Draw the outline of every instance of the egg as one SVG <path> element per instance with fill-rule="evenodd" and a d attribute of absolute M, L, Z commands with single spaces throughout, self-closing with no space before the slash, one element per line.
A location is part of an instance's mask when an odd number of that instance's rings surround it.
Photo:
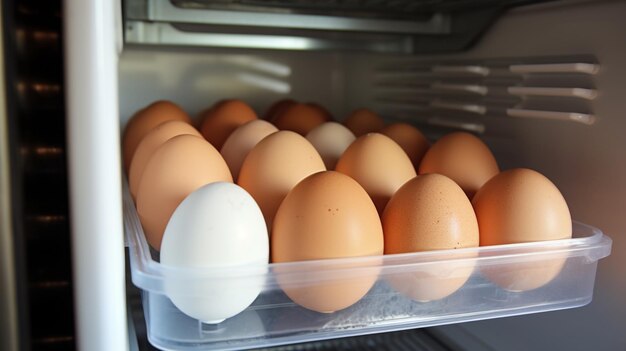
<path fill-rule="evenodd" d="M 271 228 L 276 211 L 286 195 L 296 184 L 306 177 L 314 173 L 326 170 L 322 159 L 313 146 L 303 137 L 295 132 L 287 131 L 278 131 L 264 138 L 247 155 L 242 165 L 237 183 L 249 192 L 259 205 L 269 228 Z"/>
<path fill-rule="evenodd" d="M 258 117 L 252 108 L 244 102 L 240 100 L 233 99 L 231 100 L 224 100 L 202 113 L 200 117 L 203 121 L 200 127 L 200 131 L 204 138 L 212 144 L 219 151 L 228 137 L 236 128 L 252 120 L 256 120 Z"/>
<path fill-rule="evenodd" d="M 376 208 L 365 191 L 356 181 L 345 175 L 331 170 L 310 175 L 295 186 L 284 199 L 276 215 L 271 236 L 271 254 L 272 262 L 284 262 L 378 255 L 383 254 L 383 232 Z M 277 271 L 277 279 L 282 288 L 291 299 L 305 308 L 324 313 L 329 313 L 349 307 L 361 299 L 369 290 L 377 280 L 379 257 L 359 264 L 355 263 L 340 263 L 323 265 L 319 268 L 298 272 L 299 281 L 293 281 L 293 272 L 288 268 Z M 374 268 L 362 270 L 347 277 L 332 270 L 345 268 L 353 269 L 362 265 Z M 291 278 L 286 274 L 292 272 Z"/>
<path fill-rule="evenodd" d="M 307 105 L 308 105 L 319 111 L 322 115 L 326 116 L 326 117 L 328 121 L 332 121 L 333 119 L 333 117 L 329 110 L 327 109 L 322 105 L 318 103 L 312 102 L 308 102 Z"/>
<path fill-rule="evenodd" d="M 301 135 L 305 135 L 315 127 L 325 122 L 329 121 L 329 117 L 324 112 L 317 108 L 308 104 L 298 103 L 293 103 L 287 107 L 278 115 L 272 120 L 273 124 L 279 129 L 293 131 Z"/>
<path fill-rule="evenodd" d="M 419 166 L 419 174 L 436 173 L 446 175 L 460 185 L 470 199 L 471 199 L 481 186 L 500 171 L 495 158 L 487 146 L 478 137 L 466 132 L 455 132 L 446 135 L 435 142 L 425 154 Z"/>
<path fill-rule="evenodd" d="M 264 120 L 252 120 L 238 127 L 228 138 L 225 142 L 220 152 L 227 164 L 235 180 L 237 179 L 242 165 L 245 158 L 252 148 L 260 141 L 267 136 L 279 130 L 270 123 Z"/>
<path fill-rule="evenodd" d="M 398 144 L 388 137 L 378 133 L 370 133 L 356 139 L 345 151 L 337 163 L 336 170 L 352 177 L 365 189 L 372 199 L 379 213 L 383 211 L 387 203 L 394 193 L 406 182 L 416 176 L 416 171 L 407 155 Z"/>
<path fill-rule="evenodd" d="M 172 120 L 178 120 L 186 123 L 191 124 L 191 120 L 187 114 L 177 105 L 169 101 L 161 100 L 153 103 L 143 109 L 136 112 L 128 122 L 124 130 L 122 145 L 123 151 L 123 159 L 124 167 L 127 171 L 130 166 L 133 156 L 138 145 L 146 134 L 155 127 L 164 122 Z"/>
<path fill-rule="evenodd" d="M 461 188 L 453 181 L 447 177 L 439 174 L 428 174 L 418 176 L 405 183 L 393 196 L 386 207 L 381 218 L 383 227 L 385 254 L 389 254 L 479 247 L 479 229 L 475 213 L 469 200 Z M 429 301 L 444 298 L 459 289 L 467 280 L 474 270 L 474 262 L 442 262 L 444 263 L 424 266 L 409 273 L 394 275 L 389 281 L 398 291 L 418 301 Z"/>
<path fill-rule="evenodd" d="M 343 124 L 354 133 L 357 138 L 365 134 L 373 132 L 377 132 L 381 130 L 385 125 L 384 121 L 375 113 L 368 109 L 362 108 L 354 111 L 344 120 Z"/>
<path fill-rule="evenodd" d="M 196 120 L 196 125 L 198 129 L 200 129 L 206 118 L 211 115 L 214 110 L 222 105 L 227 102 L 235 100 L 236 99 L 232 99 L 228 98 L 229 99 L 221 99 L 217 101 L 212 105 L 208 108 L 204 110 L 201 112 Z"/>
<path fill-rule="evenodd" d="M 424 135 L 415 127 L 406 123 L 393 123 L 380 130 L 380 133 L 389 137 L 397 143 L 406 152 L 415 168 L 418 169 L 421 161 L 430 146 L 430 144 Z"/>
<path fill-rule="evenodd" d="M 164 122 L 153 129 L 146 135 L 138 145 L 129 168 L 128 176 L 129 188 L 131 195 L 135 198 L 141 177 L 148 161 L 156 149 L 166 141 L 177 135 L 187 134 L 201 137 L 201 134 L 190 124 L 176 120 Z"/>
<path fill-rule="evenodd" d="M 286 108 L 297 102 L 292 99 L 286 98 L 277 101 L 270 106 L 266 112 L 264 116 L 265 121 L 266 120 L 271 121 L 277 116 L 283 112 Z"/>
<path fill-rule="evenodd" d="M 550 180 L 538 172 L 530 169 L 519 168 L 502 172 L 491 179 L 477 192 L 472 201 L 477 217 L 480 230 L 480 245 L 482 246 L 564 239 L 572 237 L 572 220 L 567 203 L 558 189 Z M 561 270 L 565 261 L 564 256 L 551 259 L 490 268 L 486 267 L 483 271 L 487 277 L 507 290 L 520 291 L 536 289 L 553 280 Z"/>
<path fill-rule="evenodd" d="M 334 169 L 339 158 L 351 143 L 355 140 L 355 136 L 351 131 L 341 124 L 336 122 L 326 122 L 316 127 L 307 134 L 306 138 L 315 148 L 319 153 L 322 158 L 327 169 L 332 170 Z"/>
<path fill-rule="evenodd" d="M 164 233 L 160 255 L 161 265 L 177 269 L 169 274 L 165 274 L 165 292 L 176 307 L 186 314 L 206 323 L 218 323 L 239 313 L 245 309 L 254 301 L 261 291 L 269 257 L 269 242 L 266 226 L 261 211 L 251 196 L 239 186 L 225 182 L 216 182 L 199 187 L 183 200 L 171 216 Z M 238 277 L 236 273 L 201 279 L 185 269 L 206 268 L 208 273 L 212 267 L 227 270 L 231 266 L 239 267 L 246 266 L 248 270 L 246 275 Z M 256 269 L 256 274 L 250 274 L 250 269 Z"/>
<path fill-rule="evenodd" d="M 148 242 L 155 250 L 160 250 L 164 230 L 173 212 L 186 196 L 198 188 L 206 184 L 218 181 L 232 182 L 232 177 L 227 165 L 217 150 L 203 139 L 192 135 L 180 135 L 170 139 L 164 143 L 155 151 L 145 167 L 138 189 L 136 200 L 138 214 Z"/>

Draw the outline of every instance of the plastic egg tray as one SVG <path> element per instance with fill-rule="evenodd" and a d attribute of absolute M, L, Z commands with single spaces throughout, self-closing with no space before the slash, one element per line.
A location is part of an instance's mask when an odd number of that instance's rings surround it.
<path fill-rule="evenodd" d="M 130 195 L 125 188 L 124 207 L 126 241 L 129 248 L 132 282 L 141 289 L 149 342 L 158 348 L 182 350 L 255 348 L 326 339 L 503 317 L 583 306 L 591 302 L 598 260 L 611 254 L 611 240 L 599 230 L 574 221 L 572 238 L 563 240 L 368 257 L 270 264 L 264 267 L 237 267 L 202 269 L 175 269 L 161 265 L 155 252 L 151 252 L 144 235 Z M 218 325 L 205 324 L 180 312 L 165 294 L 165 280 L 173 275 L 179 284 L 220 288 L 226 282 L 236 281 L 245 289 L 246 281 L 264 281 L 261 293 L 248 309 Z M 340 286 L 349 290 L 364 280 L 375 280 L 374 284 L 367 294 L 351 307 L 332 313 L 321 313 L 308 310 L 296 304 L 282 290 L 313 289 Z M 447 297 L 429 301 L 417 301 L 414 289 L 439 289 L 469 276 L 460 288 Z M 519 291 L 516 286 L 533 286 L 542 285 L 533 289 Z M 526 280 L 520 285 L 516 283 L 521 279 Z"/>

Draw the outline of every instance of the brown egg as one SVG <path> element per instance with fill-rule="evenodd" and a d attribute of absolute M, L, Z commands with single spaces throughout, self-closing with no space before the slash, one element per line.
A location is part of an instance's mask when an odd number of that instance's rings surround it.
<path fill-rule="evenodd" d="M 406 182 L 416 176 L 416 171 L 407 155 L 398 144 L 386 136 L 378 133 L 370 133 L 356 139 L 345 151 L 337 163 L 336 170 L 352 177 L 365 189 L 372 199 L 379 213 L 382 213 L 387 203 L 394 193 Z"/>
<path fill-rule="evenodd" d="M 286 98 L 287 99 L 282 99 L 277 101 L 270 106 L 266 112 L 263 118 L 266 120 L 270 121 L 274 120 L 274 118 L 280 114 L 287 108 L 293 104 L 297 103 L 296 101 L 292 99 Z"/>
<path fill-rule="evenodd" d="M 365 134 L 373 132 L 377 132 L 381 130 L 385 125 L 384 121 L 375 113 L 369 109 L 361 108 L 363 109 L 358 109 L 352 112 L 350 116 L 345 120 L 344 120 L 343 124 L 354 133 L 357 138 Z"/>
<path fill-rule="evenodd" d="M 212 144 L 219 151 L 230 134 L 238 127 L 252 120 L 256 120 L 257 116 L 253 109 L 241 100 L 225 100 L 221 101 L 213 107 L 203 112 L 200 117 L 203 121 L 200 128 L 200 131 L 204 138 Z"/>
<path fill-rule="evenodd" d="M 141 177 L 148 161 L 154 152 L 159 147 L 165 142 L 175 136 L 180 135 L 187 134 L 201 137 L 201 135 L 194 127 L 187 123 L 176 120 L 164 122 L 153 129 L 144 137 L 137 147 L 128 172 L 129 189 L 133 198 L 135 198 Z"/>
<path fill-rule="evenodd" d="M 383 254 L 383 233 L 376 209 L 366 192 L 358 183 L 349 177 L 337 172 L 327 171 L 313 174 L 296 185 L 284 199 L 276 215 L 271 236 L 271 250 L 272 262 L 283 262 L 377 255 Z M 373 268 L 366 274 L 360 273 L 341 277 L 332 269 L 353 268 L 360 265 L 356 263 L 332 265 L 325 265 L 323 269 L 315 269 L 297 274 L 302 282 L 293 283 L 286 278 L 281 279 L 283 271 L 277 272 L 279 284 L 290 298 L 303 307 L 320 312 L 328 313 L 347 308 L 362 298 L 377 280 L 379 257 L 368 261 L 365 265 Z"/>
<path fill-rule="evenodd" d="M 326 169 L 331 170 L 335 168 L 337 162 L 343 153 L 355 139 L 354 135 L 351 131 L 341 124 L 336 122 L 326 122 L 317 126 L 306 135 L 306 139 L 312 144 L 319 153 L 325 163 Z"/>
<path fill-rule="evenodd" d="M 299 182 L 306 177 L 314 173 L 326 170 L 323 161 L 313 146 L 303 137 L 291 131 L 280 131 L 269 135 L 259 142 L 249 153 L 242 164 L 237 183 L 251 194 L 257 202 L 263 213 L 267 225 L 271 230 L 274 217 L 280 204 L 289 191 Z"/>
<path fill-rule="evenodd" d="M 137 210 L 148 242 L 153 248 L 160 250 L 161 242 L 165 228 L 173 212 L 186 196 L 203 185 L 218 181 L 232 182 L 232 177 L 225 162 L 217 150 L 202 138 L 190 135 L 180 135 L 172 138 L 161 145 L 153 154 L 146 166 L 137 191 Z"/>
<path fill-rule="evenodd" d="M 162 100 L 153 103 L 138 112 L 130 119 L 125 128 L 123 138 L 123 160 L 125 169 L 128 170 L 136 149 L 143 138 L 147 133 L 155 127 L 164 122 L 172 120 L 179 120 L 191 124 L 191 120 L 187 114 L 177 105 L 168 101 Z"/>
<path fill-rule="evenodd" d="M 421 161 L 430 146 L 430 144 L 426 138 L 418 129 L 411 125 L 406 123 L 394 123 L 387 126 L 380 131 L 380 133 L 389 137 L 397 143 L 406 152 L 415 168 L 418 169 Z"/>
<path fill-rule="evenodd" d="M 466 132 L 456 132 L 446 135 L 433 144 L 423 157 L 419 167 L 419 174 L 434 173 L 444 174 L 459 184 L 466 194 L 471 199 L 482 185 L 499 172 L 497 163 L 493 155 L 487 146 L 478 137 Z"/>
<path fill-rule="evenodd" d="M 198 129 L 200 129 L 206 118 L 211 115 L 214 110 L 222 105 L 227 102 L 235 100 L 236 99 L 221 99 L 217 101 L 210 107 L 204 110 L 199 114 L 195 124 Z"/>
<path fill-rule="evenodd" d="M 382 218 L 385 235 L 385 254 L 438 250 L 455 249 L 479 246 L 479 230 L 476 216 L 469 200 L 458 185 L 448 177 L 438 174 L 419 175 L 405 183 L 394 195 L 388 204 L 383 214 Z"/>
<path fill-rule="evenodd" d="M 245 158 L 253 147 L 265 137 L 279 130 L 269 122 L 262 120 L 252 120 L 238 127 L 228 138 L 220 151 L 229 168 L 234 179 L 237 180 L 242 165 Z"/>
<path fill-rule="evenodd" d="M 477 192 L 472 201 L 477 217 L 480 230 L 480 246 L 531 242 L 572 238 L 571 216 L 566 202 L 559 190 L 548 178 L 533 170 L 520 168 L 502 172 L 491 179 Z M 517 291 L 531 290 L 545 285 L 557 276 L 566 260 L 562 256 L 547 260 L 521 263 L 504 267 L 494 267 L 490 269 L 483 269 L 483 273 L 497 284 L 508 290 Z"/>
<path fill-rule="evenodd" d="M 393 196 L 383 212 L 382 219 L 385 242 L 385 254 L 389 254 L 479 247 L 479 233 L 477 221 L 471 203 L 461 188 L 453 181 L 445 176 L 437 174 L 429 174 L 415 177 L 402 186 Z M 467 280 L 474 270 L 474 262 L 465 262 L 457 263 L 443 262 L 439 264 L 434 264 L 406 274 L 396 275 L 389 279 L 392 286 L 402 293 L 418 301 L 429 301 L 444 298 L 459 289 Z"/>
<path fill-rule="evenodd" d="M 333 117 L 329 110 L 320 104 L 313 102 L 309 102 L 306 104 L 318 110 L 322 115 L 326 116 L 326 117 L 328 121 L 332 121 L 333 119 Z"/>
<path fill-rule="evenodd" d="M 329 117 L 317 108 L 308 104 L 294 103 L 284 109 L 283 112 L 276 116 L 273 120 L 273 124 L 280 130 L 290 130 L 304 136 L 311 130 L 320 124 L 329 121 Z"/>

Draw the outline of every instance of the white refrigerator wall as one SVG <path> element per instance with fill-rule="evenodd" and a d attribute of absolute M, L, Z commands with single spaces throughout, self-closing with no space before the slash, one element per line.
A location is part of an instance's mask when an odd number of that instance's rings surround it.
<path fill-rule="evenodd" d="M 494 350 L 624 350 L 626 346 L 626 302 L 626 275 L 623 270 L 626 265 L 626 201 L 626 160 L 623 155 L 626 148 L 626 120 L 624 116 L 626 109 L 626 21 L 626 2 L 610 2 L 590 1 L 561 6 L 537 6 L 512 12 L 495 24 L 477 46 L 464 56 L 478 57 L 493 56 L 560 55 L 590 53 L 596 56 L 602 68 L 595 79 L 596 87 L 601 95 L 592 103 L 598 119 L 592 127 L 574 123 L 529 120 L 515 129 L 515 164 L 540 170 L 555 182 L 565 196 L 574 219 L 597 226 L 613 239 L 612 255 L 599 262 L 594 299 L 590 305 L 576 309 L 542 314 L 463 324 L 461 328 L 478 337 Z"/>
<path fill-rule="evenodd" d="M 260 50 L 232 50 L 185 48 L 175 49 L 126 47 L 120 59 L 120 114 L 123 126 L 131 115 L 137 110 L 158 99 L 169 99 L 181 105 L 192 117 L 219 100 L 227 98 L 237 98 L 246 101 L 260 114 L 266 111 L 271 103 L 286 96 L 303 101 L 320 102 L 338 116 L 342 116 L 348 107 L 344 98 L 345 74 L 343 70 L 345 56 L 337 53 L 264 51 Z"/>
<path fill-rule="evenodd" d="M 613 254 L 600 262 L 594 299 L 590 306 L 566 311 L 472 323 L 438 328 L 439 334 L 447 335 L 469 350 L 473 345 L 496 350 L 554 350 L 614 350 L 626 347 L 626 334 L 621 331 L 626 323 L 626 275 L 619 272 L 626 264 L 626 257 L 619 254 L 626 251 L 625 187 L 626 167 L 624 160 L 626 120 L 621 115 L 626 109 L 626 47 L 624 43 L 626 28 L 626 3 L 615 1 L 570 2 L 528 7 L 510 12 L 493 26 L 475 48 L 468 52 L 436 59 L 558 56 L 593 54 L 598 60 L 602 69 L 593 79 L 600 96 L 592 104 L 598 122 L 591 126 L 573 122 L 521 119 L 514 119 L 504 116 L 476 117 L 487 126 L 483 137 L 493 149 L 502 168 L 529 167 L 540 171 L 553 180 L 564 194 L 574 219 L 599 227 L 613 239 Z M 371 80 L 376 67 L 405 58 L 370 54 L 188 48 L 152 48 L 126 47 L 121 55 L 119 67 L 119 95 L 121 127 L 136 110 L 157 99 L 170 99 L 180 104 L 193 116 L 220 99 L 233 97 L 245 100 L 262 114 L 272 102 L 285 96 L 322 103 L 340 120 L 353 108 L 373 105 Z M 433 60 L 435 57 L 417 57 L 416 60 Z"/>

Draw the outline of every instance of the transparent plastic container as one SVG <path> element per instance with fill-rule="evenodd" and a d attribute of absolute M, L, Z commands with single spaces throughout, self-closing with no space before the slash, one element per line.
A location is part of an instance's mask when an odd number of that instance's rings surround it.
<path fill-rule="evenodd" d="M 598 260 L 610 254 L 611 240 L 596 228 L 575 222 L 573 226 L 573 238 L 564 240 L 380 256 L 271 264 L 264 266 L 241 266 L 216 269 L 175 269 L 161 265 L 147 244 L 132 201 L 126 190 L 124 207 L 126 238 L 129 247 L 132 282 L 141 289 L 149 342 L 156 347 L 166 350 L 239 349 L 261 347 L 463 322 L 556 310 L 582 306 L 591 302 Z M 180 312 L 166 295 L 168 280 L 189 287 L 189 291 L 203 291 L 209 294 L 197 298 L 210 298 L 210 289 L 234 283 L 242 289 L 261 283 L 263 288 L 257 299 L 243 312 L 218 324 L 205 324 Z M 299 306 L 286 295 L 285 291 L 304 300 L 309 293 L 332 301 L 346 294 L 358 295 L 368 291 L 357 303 L 345 309 L 330 313 L 315 312 Z M 452 291 L 449 296 L 436 298 Z"/>

